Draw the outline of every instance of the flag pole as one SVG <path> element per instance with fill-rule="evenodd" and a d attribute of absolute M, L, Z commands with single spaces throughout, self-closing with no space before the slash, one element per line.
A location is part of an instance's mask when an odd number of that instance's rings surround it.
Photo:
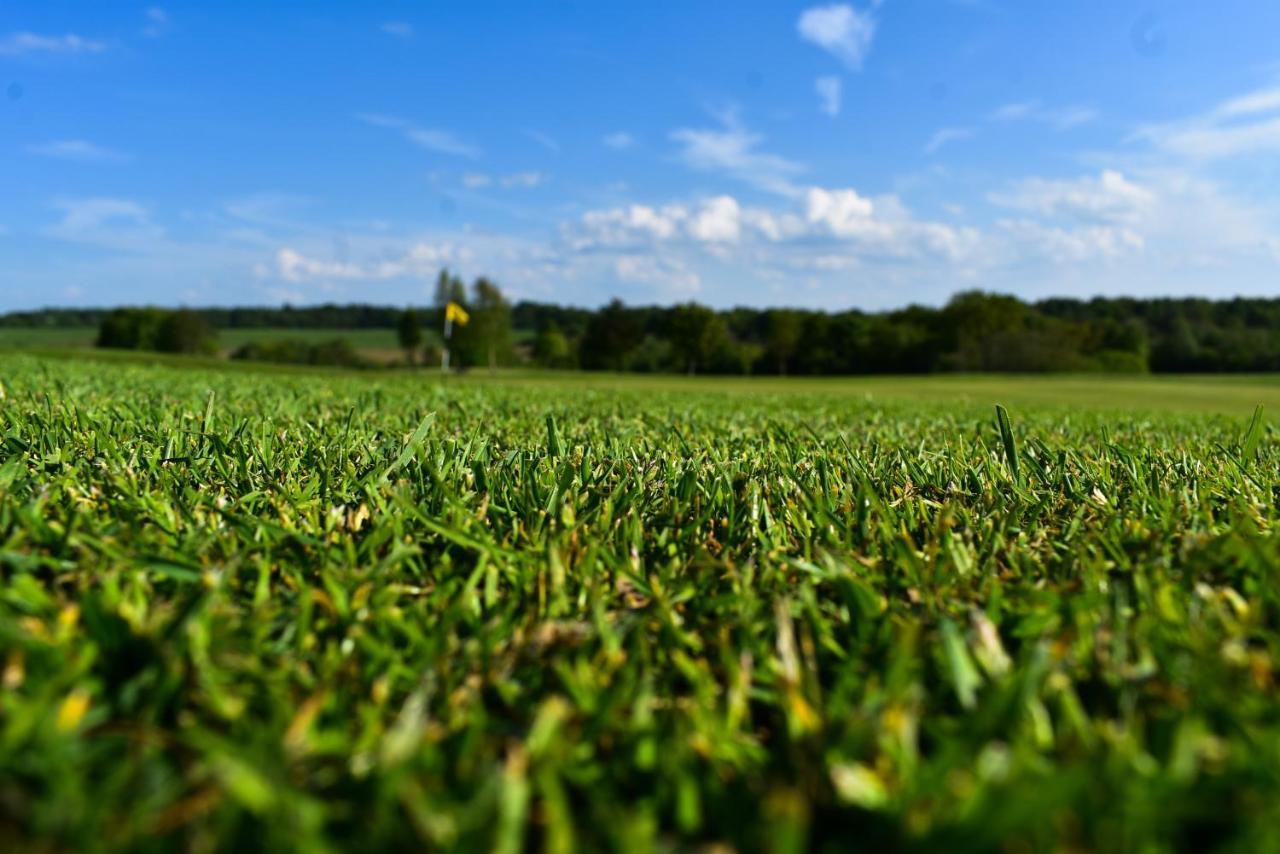
<path fill-rule="evenodd" d="M 442 354 L 441 369 L 443 373 L 448 371 L 450 363 L 450 350 L 449 346 L 451 338 L 452 324 L 452 314 L 447 306 L 445 312 L 444 339 L 444 345 L 442 349 Z"/>

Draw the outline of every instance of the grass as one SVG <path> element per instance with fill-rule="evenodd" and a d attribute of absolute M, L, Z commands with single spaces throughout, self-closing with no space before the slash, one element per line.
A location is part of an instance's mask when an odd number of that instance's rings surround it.
<path fill-rule="evenodd" d="M 1273 381 L 968 378 L 745 383 L 506 374 L 444 383 L 421 371 L 380 375 L 238 370 L 0 355 L 0 838 L 9 848 L 572 849 L 732 846 L 746 850 L 846 850 L 852 839 L 870 848 L 961 851 L 1275 849 L 1280 843 L 1280 715 L 1273 672 L 1280 650 L 1280 545 L 1271 531 L 1280 449 L 1254 406 L 1277 397 Z"/>

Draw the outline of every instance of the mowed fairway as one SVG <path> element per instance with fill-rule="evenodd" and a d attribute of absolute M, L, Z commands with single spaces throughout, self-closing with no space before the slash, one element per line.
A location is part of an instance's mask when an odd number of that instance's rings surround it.
<path fill-rule="evenodd" d="M 1280 385 L 1269 379 L 950 378 L 783 381 L 485 375 L 445 383 L 424 373 L 353 374 L 81 361 L 0 354 L 0 838 L 5 849 L 640 849 L 724 844 L 742 850 L 1198 850 L 1215 844 L 1250 852 L 1280 848 L 1280 713 L 1274 671 L 1280 651 L 1280 545 L 1271 531 L 1280 455 L 1269 427 L 1249 420 L 1257 402 L 1280 412 Z M 1009 406 L 1010 429 L 998 429 L 994 404 Z"/>

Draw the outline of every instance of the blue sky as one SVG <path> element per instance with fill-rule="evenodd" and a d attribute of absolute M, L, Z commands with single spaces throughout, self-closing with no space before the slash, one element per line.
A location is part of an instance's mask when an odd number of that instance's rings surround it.
<path fill-rule="evenodd" d="M 979 287 L 1025 296 L 1276 294 L 1280 279 L 1280 5 L 1272 0 L 1036 2 L 1021 0 L 861 0 L 852 4 L 765 2 L 180 3 L 20 2 L 0 2 L 0 309 L 126 303 L 255 304 L 367 301 L 400 304 L 427 300 L 439 267 L 496 278 L 513 297 L 593 305 L 609 300 L 879 308 L 943 301 L 956 290 Z"/>

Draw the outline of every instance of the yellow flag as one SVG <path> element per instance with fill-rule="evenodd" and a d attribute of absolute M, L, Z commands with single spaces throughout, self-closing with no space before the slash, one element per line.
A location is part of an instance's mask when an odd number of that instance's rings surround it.
<path fill-rule="evenodd" d="M 469 315 L 463 307 L 453 302 L 449 302 L 446 307 L 446 319 L 458 324 L 459 325 L 466 325 L 469 321 Z"/>

